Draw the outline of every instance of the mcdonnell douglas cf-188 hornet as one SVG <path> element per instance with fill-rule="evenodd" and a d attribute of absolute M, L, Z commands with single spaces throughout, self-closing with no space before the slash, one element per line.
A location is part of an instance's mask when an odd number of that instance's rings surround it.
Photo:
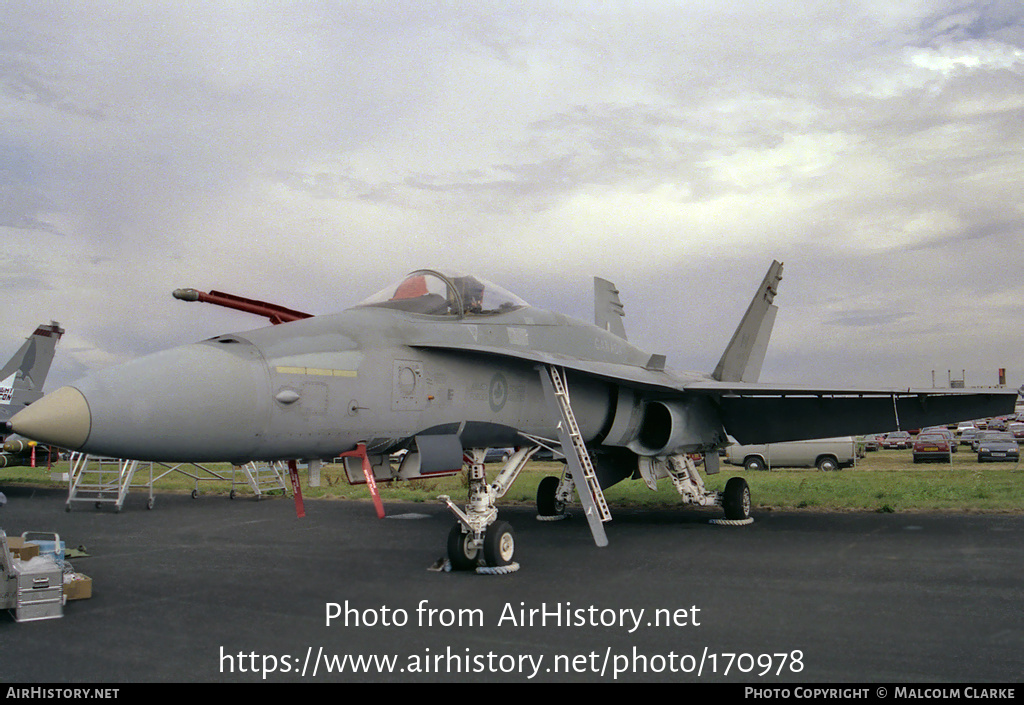
<path fill-rule="evenodd" d="M 690 454 L 705 454 L 705 472 L 718 473 L 718 452 L 732 436 L 742 443 L 765 443 L 909 428 L 1007 413 L 1013 409 L 1017 391 L 844 389 L 757 384 L 777 309 L 773 303 L 783 266 L 773 262 L 712 375 L 676 372 L 665 366 L 665 356 L 647 353 L 627 342 L 619 293 L 609 281 L 595 279 L 595 325 L 539 309 L 482 278 L 422 269 L 340 314 L 317 316 L 216 292 L 175 291 L 177 298 L 213 302 L 265 315 L 276 325 L 175 348 L 92 374 L 74 385 L 57 390 L 11 419 L 16 432 L 66 448 L 122 458 L 181 462 L 319 459 L 344 456 L 349 480 L 368 482 L 429 477 L 468 469 L 471 490 L 464 509 L 443 497 L 457 519 L 448 538 L 448 555 L 453 568 L 512 567 L 515 542 L 512 526 L 497 519 L 496 504 L 539 448 L 556 451 L 567 460 L 562 477 L 544 478 L 537 493 L 540 514 L 557 516 L 576 491 L 597 545 L 607 544 L 603 523 L 611 517 L 602 490 L 626 478 L 643 479 L 652 489 L 659 478 L 670 478 L 687 504 L 723 506 L 727 520 L 749 520 L 751 495 L 743 478 L 731 478 L 721 493 L 707 490 Z M 494 480 L 487 482 L 483 464 L 487 448 L 515 448 Z M 400 464 L 393 468 L 390 455 L 405 450 Z"/>

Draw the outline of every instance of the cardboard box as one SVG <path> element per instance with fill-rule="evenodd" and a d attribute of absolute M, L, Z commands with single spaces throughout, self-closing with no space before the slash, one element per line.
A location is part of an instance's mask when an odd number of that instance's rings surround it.
<path fill-rule="evenodd" d="M 20 560 L 27 561 L 39 555 L 39 548 L 38 544 L 27 542 L 23 538 L 11 536 L 7 538 L 8 547 L 13 557 Z"/>
<path fill-rule="evenodd" d="M 92 580 L 90 577 L 80 573 L 73 573 L 69 574 L 65 574 L 63 586 L 63 593 L 67 600 L 87 599 L 92 597 Z"/>

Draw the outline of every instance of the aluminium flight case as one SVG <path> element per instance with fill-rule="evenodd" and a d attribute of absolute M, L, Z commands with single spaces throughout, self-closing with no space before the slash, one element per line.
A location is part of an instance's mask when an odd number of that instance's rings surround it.
<path fill-rule="evenodd" d="M 6 534 L 0 529 L 0 606 L 7 607 L 17 622 L 31 621 L 63 617 L 64 604 L 62 571 L 53 558 L 38 556 L 29 561 L 13 560 L 7 545 Z"/>

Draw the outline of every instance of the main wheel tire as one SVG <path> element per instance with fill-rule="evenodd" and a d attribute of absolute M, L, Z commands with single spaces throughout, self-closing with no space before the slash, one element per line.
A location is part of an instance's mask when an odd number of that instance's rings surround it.
<path fill-rule="evenodd" d="M 564 511 L 565 507 L 564 503 L 557 500 L 556 494 L 561 481 L 559 477 L 547 476 L 540 481 L 537 492 L 537 506 L 538 514 L 542 516 L 556 516 L 561 515 Z"/>
<path fill-rule="evenodd" d="M 453 570 L 472 570 L 477 567 L 479 555 L 479 549 L 472 545 L 472 534 L 463 531 L 462 523 L 456 522 L 450 531 L 447 542 L 447 550 L 450 563 Z"/>
<path fill-rule="evenodd" d="M 751 503 L 751 494 L 747 482 L 742 477 L 733 477 L 728 480 L 723 495 L 723 507 L 726 519 L 735 520 L 743 520 L 750 517 Z"/>
<path fill-rule="evenodd" d="M 484 559 L 488 567 L 496 567 L 507 566 L 513 562 L 515 547 L 515 537 L 514 532 L 510 524 L 504 521 L 495 521 L 487 530 L 484 537 Z"/>

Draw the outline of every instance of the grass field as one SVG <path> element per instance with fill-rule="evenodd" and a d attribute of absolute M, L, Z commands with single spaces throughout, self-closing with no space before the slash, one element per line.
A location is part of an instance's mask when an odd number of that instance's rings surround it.
<path fill-rule="evenodd" d="M 727 479 L 737 474 L 746 478 L 751 488 L 755 509 L 861 510 L 887 512 L 942 510 L 985 512 L 1024 512 L 1024 467 L 1011 463 L 977 463 L 975 454 L 965 450 L 953 455 L 953 463 L 913 464 L 909 450 L 870 452 L 853 468 L 827 473 L 812 468 L 751 472 L 723 463 L 721 474 L 704 477 L 709 489 L 722 489 Z M 447 494 L 460 503 L 466 496 L 465 475 L 454 477 L 379 485 L 383 501 L 435 502 L 438 495 Z M 662 479 L 656 492 L 650 491 L 642 481 L 625 481 L 606 490 L 606 497 L 613 506 L 668 507 L 679 506 L 679 498 L 670 482 Z M 321 487 L 307 487 L 305 468 L 299 468 L 304 497 L 349 500 L 369 500 L 367 488 L 348 484 L 341 465 L 325 465 L 321 471 Z M 534 503 L 537 485 L 544 476 L 561 473 L 561 463 L 537 463 L 530 464 L 504 498 L 503 503 Z M 178 473 L 169 473 L 155 483 L 157 492 L 190 492 L 196 488 L 203 494 L 228 494 L 232 489 L 231 481 L 197 481 Z M 50 470 L 21 467 L 0 469 L 0 488 L 21 485 L 66 487 L 68 483 L 50 479 Z M 233 471 L 229 464 L 205 464 L 208 468 L 229 479 Z M 136 476 L 136 486 L 148 480 L 148 464 Z M 243 496 L 252 493 L 239 476 L 238 492 Z M 52 472 L 67 472 L 66 462 L 53 467 Z M 488 467 L 488 478 L 497 473 L 499 465 Z M 154 464 L 155 476 L 164 469 Z M 191 465 L 184 468 L 195 473 Z"/>

